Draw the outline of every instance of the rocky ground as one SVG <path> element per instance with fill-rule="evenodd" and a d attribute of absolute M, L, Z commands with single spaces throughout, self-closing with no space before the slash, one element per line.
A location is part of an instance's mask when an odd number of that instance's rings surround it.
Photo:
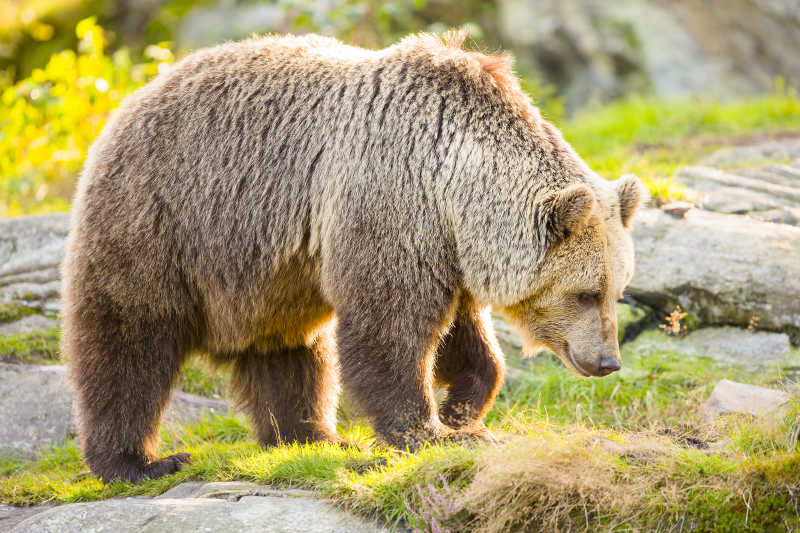
<path fill-rule="evenodd" d="M 313 492 L 300 490 L 273 490 L 256 484 L 236 482 L 187 482 L 176 486 L 156 498 L 131 498 L 82 503 L 53 507 L 28 516 L 14 525 L 13 532 L 63 533 L 68 532 L 137 532 L 180 533 L 194 531 L 205 531 L 219 533 L 233 532 L 320 533 L 378 533 L 386 530 L 378 525 L 360 520 L 315 497 Z M 0 527 L 4 526 L 0 513 Z"/>
<path fill-rule="evenodd" d="M 643 209 L 636 224 L 637 272 L 619 309 L 621 340 L 638 353 L 662 351 L 701 356 L 743 364 L 756 370 L 767 365 L 781 365 L 789 373 L 800 365 L 797 345 L 800 339 L 800 187 L 800 140 L 787 140 L 721 150 L 702 161 L 702 165 L 683 168 L 677 178 L 697 195 L 690 203 Z M 0 417 L 11 422 L 0 426 L 0 456 L 32 457 L 41 449 L 61 443 L 74 433 L 70 392 L 57 357 L 60 264 L 68 227 L 67 214 L 0 220 L 0 361 Z M 0 529 L 19 531 L 183 531 L 202 526 L 215 531 L 256 531 L 269 525 L 272 531 L 380 531 L 380 526 L 359 521 L 305 491 L 277 491 L 261 486 L 238 483 L 183 483 L 156 499 L 134 498 L 49 507 L 21 508 L 0 505 Z M 781 409 L 790 399 L 788 393 L 722 380 L 704 405 L 708 418 L 733 411 L 758 415 Z M 229 411 L 225 402 L 177 391 L 166 418 L 168 424 L 193 421 L 207 413 Z M 495 327 L 505 347 L 518 352 L 519 338 L 499 317 Z M 668 318 L 678 305 L 687 314 L 676 321 Z M 512 366 L 508 379 L 513 381 L 517 369 Z M 674 328 L 676 335 L 667 335 L 664 330 Z"/>

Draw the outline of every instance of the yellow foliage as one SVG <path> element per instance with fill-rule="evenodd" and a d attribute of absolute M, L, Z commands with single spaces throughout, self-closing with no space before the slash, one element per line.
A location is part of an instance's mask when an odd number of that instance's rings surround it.
<path fill-rule="evenodd" d="M 25 213 L 68 209 L 70 196 L 89 147 L 104 126 L 110 115 L 124 98 L 157 74 L 161 64 L 171 62 L 173 57 L 166 44 L 154 45 L 147 55 L 153 59 L 134 65 L 126 48 L 108 56 L 105 51 L 106 41 L 101 28 L 92 17 L 78 22 L 76 33 L 80 40 L 77 51 L 67 50 L 54 54 L 44 68 L 34 70 L 29 77 L 11 86 L 0 87 L 0 216 L 12 216 Z"/>

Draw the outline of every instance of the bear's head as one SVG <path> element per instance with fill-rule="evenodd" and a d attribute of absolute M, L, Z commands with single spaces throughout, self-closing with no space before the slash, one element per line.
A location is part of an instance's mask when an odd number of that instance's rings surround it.
<path fill-rule="evenodd" d="M 539 264 L 533 284 L 525 298 L 503 308 L 503 313 L 522 332 L 527 352 L 542 347 L 550 348 L 571 369 L 583 376 L 604 376 L 619 369 L 621 365 L 617 332 L 616 303 L 633 274 L 634 254 L 630 228 L 633 216 L 644 195 L 642 184 L 635 176 L 626 176 L 598 190 L 583 184 L 576 184 L 551 193 L 537 202 L 534 210 L 537 226 L 542 233 L 541 238 L 547 247 L 546 255 Z"/>

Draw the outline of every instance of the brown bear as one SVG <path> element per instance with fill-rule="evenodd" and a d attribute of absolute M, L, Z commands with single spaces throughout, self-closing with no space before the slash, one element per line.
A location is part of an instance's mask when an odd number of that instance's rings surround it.
<path fill-rule="evenodd" d="M 462 34 L 444 38 L 417 34 L 381 51 L 364 50 L 318 36 L 256 38 L 200 51 L 183 59 L 125 101 L 91 149 L 77 190 L 64 269 L 64 353 L 75 389 L 82 449 L 93 473 L 105 480 L 154 478 L 177 471 L 188 454 L 159 458 L 154 453 L 161 415 L 186 355 L 197 351 L 232 367 L 232 394 L 248 414 L 263 446 L 289 441 L 337 441 L 335 413 L 340 380 L 386 442 L 399 447 L 470 436 L 491 438 L 481 422 L 499 389 L 505 366 L 488 317 L 489 306 L 506 313 L 531 342 L 550 346 L 575 372 L 602 376 L 620 367 L 614 304 L 632 274 L 633 254 L 628 228 L 643 191 L 635 177 L 608 183 L 592 172 L 521 91 L 507 58 L 461 50 Z M 433 393 L 437 383 L 450 388 L 440 407 Z"/>

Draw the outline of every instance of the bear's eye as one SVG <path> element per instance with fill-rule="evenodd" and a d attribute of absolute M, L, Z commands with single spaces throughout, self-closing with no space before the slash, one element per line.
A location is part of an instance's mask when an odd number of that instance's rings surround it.
<path fill-rule="evenodd" d="M 596 305 L 599 301 L 599 294 L 594 292 L 582 292 L 577 294 L 577 298 L 578 302 L 582 305 L 588 307 Z"/>

